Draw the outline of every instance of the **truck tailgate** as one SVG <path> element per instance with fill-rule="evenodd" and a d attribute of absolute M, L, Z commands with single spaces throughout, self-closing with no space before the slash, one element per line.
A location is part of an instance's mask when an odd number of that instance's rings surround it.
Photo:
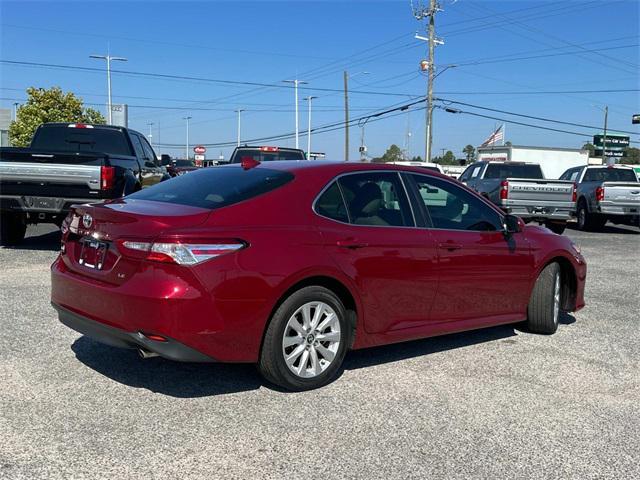
<path fill-rule="evenodd" d="M 35 195 L 51 197 L 59 197 L 98 198 L 100 186 L 100 177 L 101 167 L 97 165 L 84 165 L 17 162 L 9 162 L 1 161 L 0 166 L 0 185 L 3 195 Z"/>
<path fill-rule="evenodd" d="M 640 182 L 604 182 L 601 186 L 604 191 L 604 198 L 598 202 L 602 213 L 614 213 L 626 215 L 638 215 L 640 212 Z"/>
<path fill-rule="evenodd" d="M 558 205 L 571 204 L 574 190 L 574 183 L 570 181 L 560 180 L 526 179 L 508 178 L 507 203 L 511 201 L 519 204 L 544 205 Z"/>

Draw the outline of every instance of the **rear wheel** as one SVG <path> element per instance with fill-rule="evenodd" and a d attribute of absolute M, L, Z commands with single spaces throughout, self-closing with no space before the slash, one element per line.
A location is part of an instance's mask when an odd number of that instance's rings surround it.
<path fill-rule="evenodd" d="M 554 262 L 546 266 L 542 271 L 536 281 L 530 300 L 527 311 L 528 315 L 527 326 L 529 330 L 535 333 L 552 334 L 557 330 L 559 318 L 561 302 L 561 281 L 560 268 L 559 264 Z"/>
<path fill-rule="evenodd" d="M 577 218 L 578 228 L 583 231 L 595 231 L 599 230 L 603 228 L 607 219 L 588 212 L 586 202 L 582 201 L 578 204 L 577 214 Z"/>
<path fill-rule="evenodd" d="M 565 231 L 566 227 L 566 222 L 556 222 L 548 221 L 550 222 L 545 222 L 545 227 L 552 231 L 552 232 L 557 234 L 560 235 Z"/>
<path fill-rule="evenodd" d="M 328 289 L 317 286 L 310 286 L 297 291 L 290 295 L 275 312 L 266 331 L 259 363 L 259 370 L 267 380 L 288 390 L 299 391 L 317 388 L 330 382 L 340 368 L 349 344 L 349 331 L 345 309 L 339 298 Z"/>
<path fill-rule="evenodd" d="M 17 245 L 23 241 L 26 233 L 26 223 L 23 215 L 11 213 L 2 213 L 0 216 L 0 245 L 7 246 Z"/>

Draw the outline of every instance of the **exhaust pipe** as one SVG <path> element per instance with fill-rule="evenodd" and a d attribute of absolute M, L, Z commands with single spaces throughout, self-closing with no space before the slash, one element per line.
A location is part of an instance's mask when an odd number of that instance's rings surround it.
<path fill-rule="evenodd" d="M 141 349 L 138 349 L 139 356 L 143 359 L 151 358 L 160 356 L 159 355 L 159 354 Z"/>

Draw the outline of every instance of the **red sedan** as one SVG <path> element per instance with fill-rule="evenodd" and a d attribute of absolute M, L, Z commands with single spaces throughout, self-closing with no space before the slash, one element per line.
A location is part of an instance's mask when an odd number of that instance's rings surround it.
<path fill-rule="evenodd" d="M 459 183 L 437 173 L 407 166 L 324 162 L 253 162 L 199 170 L 105 204 L 75 206 L 63 225 L 62 251 L 52 266 L 52 302 L 64 324 L 99 341 L 115 346 L 138 349 L 143 357 L 157 356 L 180 361 L 254 362 L 268 380 L 290 390 L 303 390 L 325 385 L 335 376 L 348 350 L 509 323 L 525 322 L 530 331 L 549 334 L 556 331 L 560 312 L 582 309 L 587 265 L 579 250 L 569 239 L 506 214 Z"/>

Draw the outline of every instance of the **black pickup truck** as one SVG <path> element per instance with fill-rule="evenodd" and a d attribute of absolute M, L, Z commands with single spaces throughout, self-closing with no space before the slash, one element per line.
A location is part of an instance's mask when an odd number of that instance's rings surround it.
<path fill-rule="evenodd" d="M 299 149 L 273 146 L 249 146 L 245 145 L 236 147 L 233 152 L 228 163 L 241 163 L 245 159 L 250 158 L 260 162 L 271 161 L 294 160 L 307 160 L 306 156 L 303 150 Z"/>
<path fill-rule="evenodd" d="M 20 243 L 24 238 L 27 224 L 44 223 L 61 224 L 72 204 L 98 202 L 121 197 L 145 187 L 155 184 L 169 177 L 165 169 L 161 167 L 151 146 L 142 134 L 124 127 L 75 123 L 49 123 L 38 126 L 29 148 L 0 148 L 0 245 L 10 245 Z"/>

